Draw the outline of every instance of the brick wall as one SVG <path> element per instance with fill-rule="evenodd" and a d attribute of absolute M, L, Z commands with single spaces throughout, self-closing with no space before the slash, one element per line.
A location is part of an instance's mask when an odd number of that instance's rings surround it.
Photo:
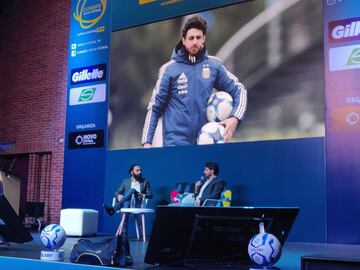
<path fill-rule="evenodd" d="M 51 158 L 46 156 L 46 162 L 50 162 L 50 171 L 45 173 L 50 174 L 50 190 L 51 198 L 48 206 L 51 212 L 49 222 L 58 222 L 61 205 L 64 147 L 63 141 L 65 130 L 66 98 L 67 80 L 67 56 L 70 13 L 71 2 L 66 0 L 52 1 L 39 0 L 35 1 L 9 1 L 7 5 L 3 4 L 0 15 L 0 33 L 1 37 L 0 48 L 0 142 L 10 141 L 16 141 L 15 148 L 11 150 L 9 154 L 47 152 L 51 153 Z M 34 178 L 30 172 L 28 187 L 34 187 Z"/>

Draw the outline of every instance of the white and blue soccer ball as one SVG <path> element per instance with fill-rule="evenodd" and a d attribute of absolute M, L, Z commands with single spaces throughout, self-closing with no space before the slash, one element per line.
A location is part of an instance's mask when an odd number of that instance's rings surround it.
<path fill-rule="evenodd" d="M 280 258 L 282 249 L 281 244 L 277 238 L 273 234 L 267 233 L 260 233 L 252 237 L 248 245 L 248 253 L 252 261 L 256 264 L 260 266 L 271 266 L 277 262 Z"/>
<path fill-rule="evenodd" d="M 56 224 L 50 224 L 43 229 L 40 236 L 42 242 L 45 247 L 46 248 L 50 250 L 59 249 L 64 243 L 66 239 L 66 235 L 65 231 L 60 225 Z"/>
<path fill-rule="evenodd" d="M 225 141 L 224 136 L 225 128 L 221 125 L 216 122 L 210 122 L 206 124 L 205 124 L 201 129 L 198 136 L 197 143 L 198 145 L 213 144 L 217 144 L 224 143 Z"/>
<path fill-rule="evenodd" d="M 219 122 L 224 120 L 228 118 L 230 115 L 233 109 L 233 98 L 228 93 L 223 91 L 218 91 L 220 92 L 215 92 L 211 94 L 208 100 L 207 105 L 206 113 L 208 121 L 211 122 Z"/>

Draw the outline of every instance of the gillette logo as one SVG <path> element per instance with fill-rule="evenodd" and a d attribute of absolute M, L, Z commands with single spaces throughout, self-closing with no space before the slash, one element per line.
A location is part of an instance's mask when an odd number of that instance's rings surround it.
<path fill-rule="evenodd" d="M 343 20 L 331 22 L 329 24 L 329 41 L 332 43 L 349 41 L 356 40 L 360 40 L 360 17 L 356 17 L 358 18 L 354 18 Z"/>
<path fill-rule="evenodd" d="M 106 64 L 98 64 L 100 65 L 95 65 L 71 70 L 71 84 L 73 85 L 83 83 L 93 82 L 98 81 L 105 80 L 106 78 Z"/>

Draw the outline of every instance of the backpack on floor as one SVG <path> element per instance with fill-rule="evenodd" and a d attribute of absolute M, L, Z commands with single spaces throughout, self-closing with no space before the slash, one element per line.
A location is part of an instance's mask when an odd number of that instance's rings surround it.
<path fill-rule="evenodd" d="M 107 266 L 123 266 L 130 265 L 134 262 L 130 254 L 130 248 L 128 240 L 124 237 L 118 236 L 109 238 L 99 241 L 95 242 L 88 239 L 79 239 L 77 243 L 73 247 L 70 256 L 70 261 L 74 263 Z"/>

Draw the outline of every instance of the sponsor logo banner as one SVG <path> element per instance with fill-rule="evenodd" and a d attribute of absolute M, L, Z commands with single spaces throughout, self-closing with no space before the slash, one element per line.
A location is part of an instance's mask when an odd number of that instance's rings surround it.
<path fill-rule="evenodd" d="M 329 30 L 329 41 L 332 43 L 343 42 L 355 40 L 360 40 L 360 17 L 356 17 L 358 18 L 351 18 L 349 19 L 330 22 L 328 26 Z"/>
<path fill-rule="evenodd" d="M 207 10 L 237 3 L 249 1 L 247 0 L 174 0 L 132 0 L 134 1 L 126 0 L 116 0 L 111 2 L 111 13 L 117 16 L 112 16 L 111 31 L 117 31 L 115 30 L 126 29 L 138 25 L 142 25 L 166 19 L 185 15 L 200 12 L 204 10 Z"/>
<path fill-rule="evenodd" d="M 73 85 L 77 84 L 93 82 L 105 80 L 106 78 L 106 64 L 101 64 L 97 65 L 94 65 L 80 68 L 74 69 L 71 70 L 71 84 Z"/>
<path fill-rule="evenodd" d="M 360 45 L 351 45 L 353 46 L 338 47 L 329 49 L 329 67 L 330 71 L 337 71 L 342 70 L 355 69 L 360 68 Z"/>
<path fill-rule="evenodd" d="M 345 106 L 341 107 L 336 107 L 331 109 L 331 114 L 332 122 L 331 120 L 332 130 L 337 131 L 347 131 L 360 130 L 360 106 Z"/>
<path fill-rule="evenodd" d="M 71 88 L 70 91 L 69 105 L 80 105 L 92 103 L 103 102 L 106 100 L 106 85 L 104 84 L 96 84 L 98 85 L 93 85 L 82 87 L 75 88 Z"/>
<path fill-rule="evenodd" d="M 92 148 L 96 148 L 103 147 L 104 145 L 104 130 L 102 129 L 100 130 L 89 131 L 73 132 L 69 133 L 69 149 Z"/>
<path fill-rule="evenodd" d="M 139 4 L 141 5 L 153 2 L 157 1 L 159 0 L 139 0 Z"/>
<path fill-rule="evenodd" d="M 107 0 L 101 0 L 91 1 L 83 0 L 78 0 L 77 2 L 76 9 L 73 15 L 74 19 L 78 22 L 81 28 L 86 29 L 90 28 L 98 23 L 104 15 L 106 10 L 107 2 Z"/>
<path fill-rule="evenodd" d="M 163 6 L 169 5 L 181 2 L 184 0 L 163 0 L 160 5 Z M 150 3 L 157 2 L 160 0 L 138 0 L 139 5 L 149 4 Z"/>

